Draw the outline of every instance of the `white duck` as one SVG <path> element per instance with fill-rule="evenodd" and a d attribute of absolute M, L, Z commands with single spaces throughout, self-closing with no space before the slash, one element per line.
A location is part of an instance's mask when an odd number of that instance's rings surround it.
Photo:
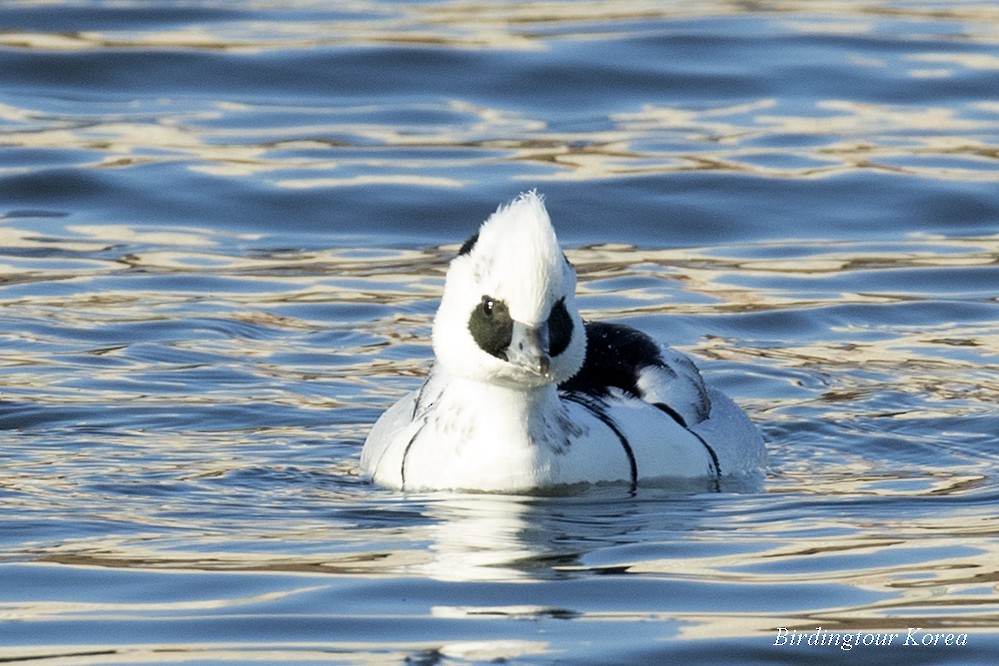
<path fill-rule="evenodd" d="M 706 384 L 690 358 L 625 325 L 582 321 L 575 302 L 576 272 L 561 250 L 541 197 L 532 191 L 499 208 L 463 246 L 450 265 L 432 336 L 436 362 L 422 387 L 404 397 L 377 419 L 362 450 L 361 469 L 374 483 L 406 491 L 463 490 L 517 493 L 581 483 L 621 482 L 632 485 L 752 474 L 765 464 L 765 449 L 758 431 L 734 402 Z"/>

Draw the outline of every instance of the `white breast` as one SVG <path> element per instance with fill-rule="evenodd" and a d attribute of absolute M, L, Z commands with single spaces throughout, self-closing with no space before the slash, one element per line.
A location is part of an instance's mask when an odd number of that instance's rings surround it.
<path fill-rule="evenodd" d="M 639 483 L 676 479 L 707 478 L 714 476 L 714 460 L 702 440 L 664 413 L 639 399 L 609 398 L 600 411 L 575 401 L 561 399 L 551 386 L 550 395 L 531 401 L 488 386 L 464 387 L 459 391 L 448 390 L 429 398 L 433 405 L 413 418 L 418 393 L 410 394 L 386 413 L 373 428 L 362 454 L 362 470 L 378 484 L 409 491 L 459 489 L 499 492 L 517 492 L 568 484 L 612 482 L 632 483 L 634 473 Z M 526 417 L 534 409 L 533 419 Z"/>

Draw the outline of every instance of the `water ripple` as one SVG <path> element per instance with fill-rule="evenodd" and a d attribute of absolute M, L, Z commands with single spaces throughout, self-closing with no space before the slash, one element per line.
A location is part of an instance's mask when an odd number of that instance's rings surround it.
<path fill-rule="evenodd" d="M 997 9 L 979 2 L 701 3 L 600 2 L 352 3 L 331 8 L 308 0 L 274 3 L 14 2 L 0 11 L 0 313 L 0 580 L 0 659 L 87 663 L 224 662 L 457 663 L 483 660 L 636 663 L 747 661 L 842 662 L 841 647 L 775 646 L 776 627 L 798 631 L 967 632 L 967 645 L 877 650 L 860 644 L 846 656 L 888 662 L 991 663 L 997 650 L 996 404 L 999 400 L 997 130 Z M 768 442 L 772 464 L 761 486 L 629 490 L 611 487 L 540 497 L 397 495 L 368 486 L 355 471 L 361 443 L 380 411 L 418 383 L 431 362 L 430 331 L 448 259 L 497 203 L 535 185 L 542 190 L 578 275 L 585 316 L 629 322 L 696 356 L 707 376 L 746 407 Z"/>

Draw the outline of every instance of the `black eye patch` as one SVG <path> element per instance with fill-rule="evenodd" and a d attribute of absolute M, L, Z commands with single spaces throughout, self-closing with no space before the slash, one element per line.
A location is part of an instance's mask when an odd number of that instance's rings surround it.
<path fill-rule="evenodd" d="M 573 321 L 562 298 L 561 299 L 553 306 L 547 323 L 549 335 L 549 352 L 552 357 L 560 355 L 569 346 L 574 328 Z"/>
<path fill-rule="evenodd" d="M 512 340 L 513 330 L 513 321 L 504 302 L 488 296 L 483 296 L 480 302 L 473 310 L 469 318 L 468 327 L 475 341 L 482 350 L 494 356 L 506 360 L 505 351 L 509 346 Z"/>

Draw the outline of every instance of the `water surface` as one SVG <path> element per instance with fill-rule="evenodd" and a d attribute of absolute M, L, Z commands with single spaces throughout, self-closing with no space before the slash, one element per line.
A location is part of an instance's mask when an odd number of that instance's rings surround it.
<path fill-rule="evenodd" d="M 998 477 L 999 313 L 999 10 L 984 2 L 562 3 L 354 2 L 336 9 L 314 2 L 14 2 L 0 13 L 0 660 L 39 663 L 564 663 L 991 663 L 999 647 Z M 732 487 L 722 491 L 602 488 L 562 497 L 401 495 L 368 486 L 356 473 L 361 443 L 380 411 L 419 383 L 431 360 L 429 334 L 448 259 L 497 204 L 535 186 L 543 192 L 569 258 L 577 265 L 584 316 L 628 322 L 696 356 L 706 376 L 744 406 L 767 439 L 771 465 L 762 488 Z M 899 635 L 890 646 L 780 645 L 779 627 L 807 634 Z M 932 643 L 904 646 L 910 629 Z"/>

